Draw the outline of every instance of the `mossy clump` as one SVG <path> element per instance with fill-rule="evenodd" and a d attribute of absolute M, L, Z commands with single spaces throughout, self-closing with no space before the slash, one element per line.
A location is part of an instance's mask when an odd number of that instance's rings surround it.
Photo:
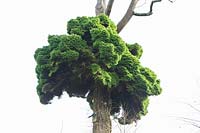
<path fill-rule="evenodd" d="M 110 95 L 111 106 L 111 115 L 114 115 L 122 109 L 128 114 L 122 118 L 123 122 L 118 121 L 122 124 L 129 124 L 136 120 L 140 119 L 142 115 L 147 114 L 147 107 L 149 103 L 148 97 L 154 95 L 159 95 L 161 92 L 160 82 L 154 72 L 148 68 L 142 66 L 139 60 L 143 52 L 142 47 L 138 44 L 130 45 L 124 42 L 117 32 L 115 24 L 105 15 L 100 15 L 96 17 L 78 17 L 69 21 L 67 25 L 67 30 L 68 34 L 64 35 L 49 35 L 48 40 L 49 45 L 37 49 L 34 56 L 37 63 L 36 70 L 38 81 L 37 92 L 40 98 L 41 104 L 48 104 L 51 99 L 55 96 L 60 97 L 64 91 L 68 93 L 71 96 L 86 98 L 92 109 L 93 91 L 96 86 L 106 88 Z"/>

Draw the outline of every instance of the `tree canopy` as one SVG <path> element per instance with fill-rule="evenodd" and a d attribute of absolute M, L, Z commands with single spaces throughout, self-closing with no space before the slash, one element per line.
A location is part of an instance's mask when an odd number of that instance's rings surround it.
<path fill-rule="evenodd" d="M 114 115 L 120 112 L 121 109 L 127 112 L 126 122 L 120 124 L 129 124 L 136 120 L 140 119 L 142 115 L 146 115 L 149 101 L 147 96 L 158 95 L 161 93 L 160 80 L 158 80 L 156 74 L 148 68 L 142 66 L 139 60 L 143 53 L 142 47 L 138 44 L 129 44 L 123 41 L 121 37 L 118 34 L 116 25 L 105 15 L 102 14 L 95 17 L 78 17 L 69 21 L 67 25 L 67 30 L 68 34 L 62 35 L 48 35 L 48 41 L 49 45 L 37 49 L 34 56 L 37 63 L 36 70 L 38 80 L 37 93 L 42 104 L 47 104 L 56 96 L 60 97 L 64 91 L 68 93 L 71 98 L 72 96 L 86 98 L 90 105 L 91 109 L 93 108 L 93 92 L 96 87 L 105 88 L 110 93 L 111 109 L 110 115 Z"/>

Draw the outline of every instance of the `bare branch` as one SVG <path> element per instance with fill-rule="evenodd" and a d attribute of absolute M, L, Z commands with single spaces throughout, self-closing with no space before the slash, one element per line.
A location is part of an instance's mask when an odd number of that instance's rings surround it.
<path fill-rule="evenodd" d="M 186 120 L 192 122 L 200 122 L 200 120 L 193 119 L 189 118 L 181 117 L 175 117 L 182 120 Z"/>
<path fill-rule="evenodd" d="M 194 122 L 186 120 L 182 120 L 182 121 L 187 123 L 195 127 L 200 128 L 200 125 Z"/>
<path fill-rule="evenodd" d="M 95 7 L 95 11 L 96 15 L 98 15 L 102 13 L 105 13 L 106 7 L 106 0 L 97 0 L 97 3 Z"/>
<path fill-rule="evenodd" d="M 149 12 L 145 13 L 137 13 L 133 11 L 133 15 L 138 16 L 149 16 L 153 14 L 153 7 L 154 3 L 163 1 L 161 0 L 155 0 L 151 2 L 150 8 Z"/>
<path fill-rule="evenodd" d="M 161 0 L 153 0 L 150 5 L 150 11 L 146 13 L 138 13 L 134 12 L 134 10 L 136 7 L 136 5 L 139 0 L 132 0 L 126 13 L 122 19 L 120 21 L 117 26 L 117 29 L 118 33 L 122 30 L 132 17 L 133 15 L 138 16 L 149 16 L 153 14 L 153 7 L 154 3 L 163 1 Z"/>
<path fill-rule="evenodd" d="M 133 15 L 133 11 L 136 5 L 139 0 L 131 0 L 131 2 L 129 6 L 127 11 L 124 16 L 117 25 L 117 32 L 119 33 L 129 21 Z"/>
<path fill-rule="evenodd" d="M 183 103 L 189 106 L 193 109 L 198 112 L 200 112 L 200 110 L 192 105 L 193 104 Z"/>
<path fill-rule="evenodd" d="M 198 124 L 192 123 L 188 123 L 195 127 L 200 128 L 200 126 Z"/>
<path fill-rule="evenodd" d="M 193 119 L 184 117 L 180 117 L 172 116 L 173 117 L 184 122 L 189 124 L 195 127 L 200 128 L 200 120 Z"/>
<path fill-rule="evenodd" d="M 114 1 L 115 0 L 109 0 L 105 13 L 107 16 L 111 16 L 110 15 Z"/>

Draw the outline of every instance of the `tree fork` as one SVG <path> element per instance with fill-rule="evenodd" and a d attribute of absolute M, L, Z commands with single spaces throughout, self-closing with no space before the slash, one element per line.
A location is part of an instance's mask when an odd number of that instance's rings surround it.
<path fill-rule="evenodd" d="M 150 9 L 149 12 L 145 13 L 138 13 L 134 12 L 134 10 L 139 0 L 131 0 L 131 3 L 130 3 L 128 8 L 127 11 L 123 17 L 117 25 L 117 31 L 119 34 L 124 27 L 125 27 L 132 17 L 133 15 L 136 16 L 149 16 L 153 14 L 153 7 L 154 3 L 160 2 L 163 0 L 153 0 L 150 5 Z M 96 3 L 95 9 L 96 15 L 98 15 L 102 13 L 106 14 L 108 16 L 110 15 L 114 1 L 115 0 L 109 0 L 107 5 L 106 0 L 97 0 L 97 5 Z M 168 0 L 171 2 L 173 1 Z"/>
<path fill-rule="evenodd" d="M 121 31 L 126 25 L 132 17 L 133 15 L 138 16 L 149 16 L 153 14 L 153 7 L 154 3 L 160 2 L 163 0 L 153 0 L 150 5 L 150 9 L 149 12 L 145 13 L 138 13 L 134 12 L 135 6 L 136 8 L 137 2 L 140 0 L 132 0 L 126 13 L 119 23 L 117 25 L 117 30 L 119 34 Z"/>

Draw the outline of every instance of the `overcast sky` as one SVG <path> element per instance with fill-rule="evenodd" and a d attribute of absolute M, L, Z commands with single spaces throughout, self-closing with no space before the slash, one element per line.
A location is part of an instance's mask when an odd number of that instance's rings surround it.
<path fill-rule="evenodd" d="M 92 114 L 87 102 L 82 99 L 74 98 L 69 99 L 66 94 L 60 99 L 54 99 L 51 105 L 41 105 L 36 92 L 37 81 L 35 71 L 36 64 L 33 57 L 34 51 L 39 47 L 47 45 L 47 36 L 50 34 L 66 34 L 66 27 L 67 21 L 78 16 L 94 16 L 94 7 L 97 0 L 4 0 L 0 0 L 0 79 L 1 83 L 0 92 L 0 133 L 62 133 L 78 133 L 91 133 L 92 126 L 91 119 L 86 118 Z M 155 97 L 151 97 L 149 109 L 149 113 L 138 123 L 137 127 L 126 127 L 127 133 L 133 133 L 136 128 L 138 133 L 145 133 L 149 132 L 158 133 L 168 133 L 172 132 L 181 133 L 197 133 L 199 130 L 177 119 L 176 117 L 186 117 L 200 120 L 200 114 L 187 105 L 187 103 L 197 106 L 200 102 L 199 95 L 200 97 L 200 51 L 200 15 L 199 0 L 176 0 L 173 4 L 165 0 L 163 2 L 155 4 L 154 9 L 154 14 L 149 17 L 133 17 L 120 34 L 125 41 L 129 43 L 138 43 L 143 46 L 144 53 L 141 59 L 142 65 L 150 68 L 156 72 L 161 81 L 163 92 L 160 96 Z M 113 10 L 111 13 L 111 18 L 116 24 L 125 12 L 130 0 L 116 0 Z M 119 133 L 119 129 L 114 121 L 113 126 L 113 133 Z M 144 11 L 148 10 L 148 1 L 146 5 L 137 9 L 139 11 Z M 140 6 L 145 2 L 141 0 Z"/>

